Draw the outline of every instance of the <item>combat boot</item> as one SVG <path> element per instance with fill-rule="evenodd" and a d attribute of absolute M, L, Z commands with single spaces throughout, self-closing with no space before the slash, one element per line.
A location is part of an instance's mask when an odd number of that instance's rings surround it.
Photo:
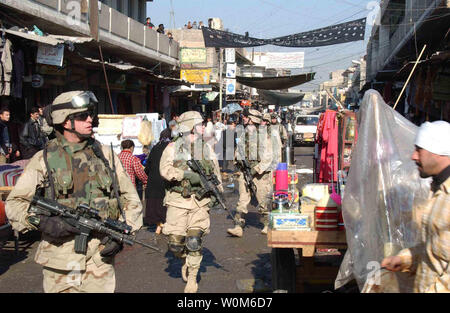
<path fill-rule="evenodd" d="M 240 225 L 235 222 L 236 223 L 234 228 L 227 229 L 227 232 L 231 235 L 237 237 L 242 237 L 243 235 L 243 228 L 244 227 L 240 226 L 245 224 L 244 214 L 239 212 L 238 211 L 235 215 L 235 219 L 241 223 Z"/>
<path fill-rule="evenodd" d="M 261 234 L 266 235 L 268 232 L 268 225 L 265 225 L 263 229 L 261 230 Z"/>
<path fill-rule="evenodd" d="M 243 235 L 243 228 L 239 225 L 235 225 L 235 227 L 231 229 L 227 229 L 227 232 L 231 235 L 237 237 L 242 237 Z"/>
<path fill-rule="evenodd" d="M 181 269 L 182 280 L 185 282 L 189 281 L 188 280 L 187 278 L 188 276 L 188 267 L 186 263 L 186 258 L 184 258 L 183 263 L 183 265 Z"/>
<path fill-rule="evenodd" d="M 184 293 L 196 293 L 198 289 L 197 278 L 197 276 L 199 268 L 188 268 L 187 270 L 188 274 L 187 279 L 187 284 L 184 290 Z"/>

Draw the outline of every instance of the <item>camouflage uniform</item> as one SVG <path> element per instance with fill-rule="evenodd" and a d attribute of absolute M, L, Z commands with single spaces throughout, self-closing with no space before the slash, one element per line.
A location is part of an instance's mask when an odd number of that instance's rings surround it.
<path fill-rule="evenodd" d="M 271 140 L 270 139 L 273 149 L 273 161 L 271 167 L 272 170 L 275 170 L 278 164 L 278 163 L 282 162 L 282 149 L 285 144 L 288 140 L 288 135 L 286 130 L 284 126 L 280 124 L 273 124 L 269 126 L 269 133 Z"/>
<path fill-rule="evenodd" d="M 249 164 L 256 172 L 253 179 L 257 189 L 256 196 L 258 203 L 258 212 L 262 215 L 265 230 L 268 223 L 268 198 L 272 189 L 272 177 L 271 166 L 273 157 L 272 150 L 272 145 L 265 126 L 259 128 L 248 126 L 245 131 L 240 136 L 238 145 L 245 145 L 245 155 L 249 160 Z M 248 213 L 248 206 L 251 201 L 251 196 L 250 192 L 247 188 L 242 172 L 239 172 L 238 180 L 239 186 L 239 198 L 236 209 L 236 216 L 242 220 L 244 215 Z M 229 234 L 239 237 L 243 236 L 243 230 L 241 226 L 235 224 L 235 228 L 227 230 Z M 236 150 L 236 159 L 242 158 L 238 148 Z M 249 116 L 258 124 L 260 123 L 260 118 Z M 250 110 L 256 116 L 261 115 L 258 111 Z"/>
<path fill-rule="evenodd" d="M 56 138 L 50 141 L 46 148 L 48 165 L 52 173 L 56 201 L 73 208 L 80 204 L 84 203 L 98 210 L 101 217 L 120 218 L 116 199 L 111 196 L 112 182 L 105 165 L 94 153 L 93 148 L 94 140 L 90 139 L 77 143 L 68 142 L 62 134 L 57 131 Z M 86 255 L 75 253 L 74 248 L 75 243 L 74 236 L 59 238 L 54 238 L 43 233 L 41 242 L 35 256 L 35 261 L 43 266 L 44 284 L 44 292 L 115 292 L 114 257 L 101 257 L 100 252 L 104 247 L 101 243 L 102 238 L 90 237 L 88 243 Z M 39 151 L 30 161 L 8 198 L 6 204 L 6 213 L 14 229 L 24 233 L 37 228 L 29 222 L 28 217 L 32 215 L 28 212 L 29 204 L 35 194 L 44 194 L 46 198 L 50 198 L 52 191 L 43 151 Z M 128 225 L 136 232 L 142 225 L 142 206 L 134 186 L 123 168 L 116 154 L 114 158 L 121 202 Z M 105 146 L 101 146 L 101 151 L 111 167 L 112 161 L 111 149 Z"/>
<path fill-rule="evenodd" d="M 164 204 L 167 208 L 166 222 L 162 233 L 169 236 L 169 250 L 173 252 L 175 256 L 183 259 L 182 278 L 188 283 L 184 292 L 196 292 L 198 287 L 196 280 L 202 259 L 201 248 L 201 237 L 209 232 L 210 225 L 209 210 L 214 201 L 208 196 L 202 199 L 197 199 L 195 194 L 202 189 L 201 186 L 192 186 L 184 176 L 186 171 L 191 171 L 185 161 L 192 158 L 199 159 L 197 152 L 202 151 L 203 156 L 200 162 L 206 172 L 212 171 L 220 181 L 221 179 L 217 158 L 211 147 L 200 139 L 193 144 L 189 143 L 189 135 L 186 131 L 193 128 L 197 124 L 203 122 L 200 113 L 190 111 L 182 114 L 179 119 L 179 123 L 183 124 L 183 121 L 192 120 L 192 125 L 181 131 L 188 135 L 177 138 L 166 147 L 162 155 L 160 163 L 160 175 L 168 181 L 170 186 L 166 191 L 166 195 L 164 199 Z"/>

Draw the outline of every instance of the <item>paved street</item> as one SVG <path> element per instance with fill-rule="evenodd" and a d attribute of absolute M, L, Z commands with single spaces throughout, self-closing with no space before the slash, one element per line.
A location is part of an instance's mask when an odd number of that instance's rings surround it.
<path fill-rule="evenodd" d="M 227 235 L 226 229 L 233 225 L 231 221 L 224 210 L 211 210 L 211 233 L 205 237 L 203 253 L 204 257 L 199 274 L 199 293 L 220 293 L 271 292 L 271 279 L 270 248 L 268 248 L 266 236 L 259 234 L 262 227 L 255 207 L 251 205 L 247 219 L 247 224 L 243 238 L 233 238 Z M 117 283 L 116 292 L 126 293 L 131 292 L 168 293 L 183 292 L 184 286 L 180 272 L 181 262 L 173 257 L 171 253 L 167 253 L 167 243 L 164 235 L 156 235 L 150 231 L 143 230 L 138 233 L 138 238 L 146 242 L 156 244 L 163 250 L 161 254 L 137 245 L 131 247 L 127 246 L 116 258 L 116 273 Z M 38 243 L 39 232 L 27 235 L 21 236 L 19 257 L 14 257 L 13 242 L 8 242 L 7 246 L 0 252 L 0 292 L 43 292 L 41 266 L 37 264 L 33 260 Z M 312 169 L 312 157 L 297 157 L 297 169 Z M 228 190 L 226 197 L 227 204 L 231 208 L 237 203 L 237 185 L 235 190 Z M 296 147 L 295 154 L 312 154 L 313 147 Z M 310 173 L 299 177 L 299 185 L 312 180 Z"/>

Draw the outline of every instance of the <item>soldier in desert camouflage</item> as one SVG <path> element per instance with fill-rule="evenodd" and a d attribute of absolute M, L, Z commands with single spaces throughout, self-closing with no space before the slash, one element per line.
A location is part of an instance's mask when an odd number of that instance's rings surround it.
<path fill-rule="evenodd" d="M 268 135 L 266 126 L 260 126 L 262 119 L 262 115 L 258 110 L 250 109 L 243 117 L 243 121 L 246 126 L 245 130 L 238 132 L 238 142 L 236 145 L 236 151 L 235 156 L 237 160 L 247 159 L 251 168 L 251 173 L 253 177 L 253 181 L 257 188 L 255 197 L 256 196 L 258 203 L 258 211 L 262 218 L 264 226 L 261 232 L 263 235 L 267 234 L 269 220 L 268 201 L 272 188 L 272 183 L 271 164 L 273 159 L 272 150 L 272 145 Z M 242 172 L 239 170 L 238 184 L 239 182 L 239 199 L 236 208 L 236 216 L 242 223 L 246 221 L 244 217 L 248 212 L 248 206 L 251 201 L 251 194 L 245 181 Z M 243 237 L 243 227 L 235 223 L 234 228 L 227 229 L 228 234 L 235 237 Z"/>
<path fill-rule="evenodd" d="M 176 137 L 166 148 L 162 155 L 160 163 L 160 175 L 169 182 L 164 202 L 167 207 L 167 218 L 162 232 L 168 236 L 168 248 L 175 256 L 183 260 L 182 273 L 182 279 L 187 282 L 184 293 L 194 293 L 198 291 L 197 276 L 203 256 L 201 252 L 202 248 L 202 237 L 209 233 L 210 225 L 209 209 L 214 205 L 215 200 L 209 195 L 199 199 L 197 195 L 203 188 L 198 174 L 189 168 L 187 161 L 191 159 L 198 160 L 206 173 L 214 173 L 221 184 L 221 177 L 217 158 L 211 147 L 202 140 L 204 129 L 202 115 L 195 111 L 189 111 L 184 113 L 179 117 L 177 129 L 181 136 Z M 223 187 L 219 184 L 219 190 L 223 191 Z"/>
<path fill-rule="evenodd" d="M 115 288 L 114 256 L 122 250 L 122 244 L 108 238 L 94 235 L 89 238 L 86 254 L 74 253 L 75 236 L 79 231 L 57 216 L 34 215 L 28 212 L 31 200 L 35 194 L 56 200 L 60 203 L 75 208 L 82 203 L 98 210 L 102 218 L 120 219 L 121 215 L 118 204 L 119 200 L 126 220 L 134 232 L 142 226 L 142 206 L 135 188 L 123 168 L 116 154 L 114 157 L 120 200 L 115 197 L 112 173 L 112 152 L 109 147 L 103 146 L 92 138 L 92 123 L 98 102 L 93 93 L 86 91 L 74 91 L 60 94 L 51 105 L 51 125 L 55 128 L 56 138 L 50 141 L 43 150 L 33 156 L 8 198 L 6 204 L 6 213 L 14 229 L 23 232 L 37 229 L 42 232 L 42 239 L 34 260 L 43 266 L 43 286 L 45 292 L 114 292 Z"/>

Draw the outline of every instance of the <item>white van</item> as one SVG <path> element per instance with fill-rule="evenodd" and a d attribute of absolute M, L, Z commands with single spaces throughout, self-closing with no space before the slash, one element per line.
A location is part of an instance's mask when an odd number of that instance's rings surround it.
<path fill-rule="evenodd" d="M 316 131 L 317 131 L 317 127 L 319 120 L 319 115 L 299 115 L 295 117 L 294 139 L 294 144 L 310 143 L 314 144 Z"/>

